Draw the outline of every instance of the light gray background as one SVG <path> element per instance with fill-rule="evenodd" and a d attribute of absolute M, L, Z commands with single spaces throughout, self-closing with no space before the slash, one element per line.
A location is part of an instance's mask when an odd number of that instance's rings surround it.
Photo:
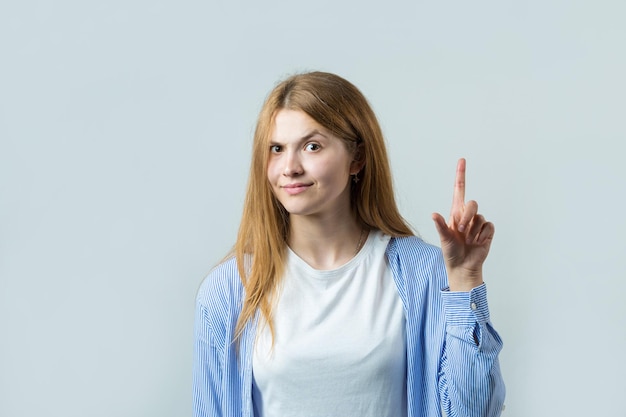
<path fill-rule="evenodd" d="M 317 69 L 335 72 L 354 82 L 369 98 L 386 133 L 401 210 L 427 241 L 438 242 L 429 213 L 449 210 L 456 158 L 468 157 L 468 194 L 496 224 L 496 238 L 486 267 L 492 318 L 506 343 L 500 360 L 508 388 L 506 417 L 626 415 L 623 405 L 626 343 L 623 264 L 626 234 L 624 161 L 626 73 L 626 7 L 623 1 L 559 1 L 345 2 L 119 0 L 94 2 L 61 0 L 52 2 L 2 0 L 0 11 L 0 413 L 2 417 L 64 416 L 190 416 L 193 297 L 202 278 L 234 243 L 246 181 L 254 123 L 264 97 L 278 80 L 296 71 Z"/>

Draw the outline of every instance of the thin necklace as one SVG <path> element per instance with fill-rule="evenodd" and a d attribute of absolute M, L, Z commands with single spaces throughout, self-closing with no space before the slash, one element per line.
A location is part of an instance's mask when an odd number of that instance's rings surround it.
<path fill-rule="evenodd" d="M 359 239 L 355 252 L 353 256 L 356 256 L 361 248 L 363 241 L 365 229 L 363 228 L 362 227 Z"/>

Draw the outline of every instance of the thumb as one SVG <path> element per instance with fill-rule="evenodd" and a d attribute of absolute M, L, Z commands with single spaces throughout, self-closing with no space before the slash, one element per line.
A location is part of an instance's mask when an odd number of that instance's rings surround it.
<path fill-rule="evenodd" d="M 439 235 L 440 239 L 442 243 L 450 240 L 454 237 L 454 233 L 448 226 L 444 218 L 441 214 L 437 213 L 433 213 L 431 216 L 435 224 L 436 229 Z"/>

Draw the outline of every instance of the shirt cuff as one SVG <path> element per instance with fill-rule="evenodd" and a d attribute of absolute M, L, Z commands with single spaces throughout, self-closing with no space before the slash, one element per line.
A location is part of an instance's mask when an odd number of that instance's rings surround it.
<path fill-rule="evenodd" d="M 487 300 L 487 291 L 484 283 L 479 286 L 474 288 L 468 292 L 450 292 L 448 287 L 441 291 L 447 325 L 473 325 L 478 322 L 482 324 L 489 321 L 489 312 Z"/>

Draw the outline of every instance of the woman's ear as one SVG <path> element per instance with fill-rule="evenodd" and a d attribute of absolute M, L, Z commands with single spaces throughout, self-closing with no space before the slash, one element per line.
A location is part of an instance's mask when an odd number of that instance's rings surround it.
<path fill-rule="evenodd" d="M 365 164 L 365 152 L 363 143 L 359 143 L 356 148 L 354 152 L 354 157 L 351 163 L 350 170 L 350 174 L 352 175 L 356 174 L 361 171 Z"/>

